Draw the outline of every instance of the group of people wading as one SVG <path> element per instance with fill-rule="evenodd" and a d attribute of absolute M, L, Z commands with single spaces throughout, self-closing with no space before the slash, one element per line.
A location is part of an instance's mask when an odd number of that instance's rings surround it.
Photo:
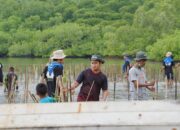
<path fill-rule="evenodd" d="M 52 53 L 50 58 L 50 62 L 46 65 L 43 71 L 42 76 L 44 82 L 37 84 L 36 88 L 36 92 L 40 99 L 39 102 L 42 103 L 46 103 L 57 102 L 57 98 L 58 96 L 62 98 L 65 93 L 73 94 L 76 88 L 81 85 L 81 87 L 77 99 L 78 102 L 89 101 L 106 101 L 109 94 L 108 89 L 108 81 L 107 77 L 101 70 L 102 65 L 105 63 L 104 59 L 99 55 L 92 55 L 90 61 L 90 67 L 84 70 L 80 73 L 75 81 L 67 88 L 63 87 L 62 79 L 64 70 L 64 60 L 66 56 L 62 50 L 57 50 Z M 122 68 L 124 74 L 128 82 L 128 89 L 129 93 L 128 96 L 130 100 L 145 100 L 149 99 L 147 92 L 148 90 L 154 92 L 155 90 L 155 81 L 148 82 L 146 76 L 144 67 L 148 59 L 146 54 L 142 50 L 136 53 L 133 65 L 129 62 L 131 61 L 128 55 L 124 55 L 125 62 Z M 162 71 L 164 68 L 165 75 L 167 79 L 167 85 L 172 87 L 174 77 L 173 72 L 173 67 L 179 66 L 179 64 L 175 65 L 172 54 L 171 52 L 167 52 L 166 56 L 163 61 L 163 66 Z M 14 71 L 14 67 L 10 67 L 5 79 L 5 85 L 6 83 L 5 91 L 11 92 L 12 85 L 14 89 L 18 90 L 17 80 L 17 76 Z M 0 82 L 3 83 L 2 65 L 0 63 Z M 101 90 L 102 92 L 102 96 L 100 96 Z"/>
<path fill-rule="evenodd" d="M 140 51 L 141 52 L 137 52 L 134 65 L 132 66 L 130 62 L 130 59 L 128 55 L 124 55 L 124 60 L 125 62 L 122 69 L 123 69 L 123 72 L 128 80 L 129 84 L 129 99 L 132 100 L 145 100 L 149 99 L 147 92 L 147 90 L 149 90 L 153 92 L 155 92 L 155 80 L 150 82 L 147 81 L 146 75 L 144 67 L 148 59 L 146 54 L 144 52 Z M 167 51 L 166 56 L 163 60 L 163 66 L 161 70 L 162 72 L 164 69 L 164 75 L 167 80 L 166 86 L 168 87 L 172 87 L 173 85 L 174 76 L 173 72 L 173 68 L 180 66 L 180 64 L 179 63 L 175 65 L 173 58 L 172 52 L 168 52 Z"/>
<path fill-rule="evenodd" d="M 105 101 L 108 95 L 108 83 L 106 75 L 101 71 L 101 67 L 104 62 L 105 62 L 100 55 L 92 55 L 91 60 L 91 67 L 81 72 L 77 78 L 68 89 L 62 88 L 61 87 L 61 83 L 58 85 L 57 77 L 62 76 L 63 76 L 63 72 L 64 66 L 63 68 L 64 58 L 66 57 L 63 51 L 64 50 L 56 50 L 58 51 L 54 51 L 50 59 L 53 60 L 44 68 L 43 72 L 43 76 L 45 79 L 47 84 L 47 88 L 46 85 L 42 83 L 38 84 L 36 89 L 38 94 L 40 98 L 40 102 L 42 103 L 49 102 L 54 102 L 53 97 L 57 96 L 56 91 L 58 90 L 57 94 L 62 92 L 62 93 L 67 92 L 73 93 L 73 92 L 82 82 L 82 85 L 80 91 L 78 95 L 77 101 L 97 101 L 101 100 Z M 100 97 L 99 99 L 101 90 L 102 90 L 103 93 L 101 99 Z M 57 90 L 57 86 L 59 87 Z"/>
<path fill-rule="evenodd" d="M 90 68 L 88 68 L 84 70 L 79 74 L 77 78 L 70 86 L 70 88 L 61 88 L 60 90 L 61 82 L 58 89 L 58 92 L 63 91 L 62 93 L 64 93 L 68 92 L 73 93 L 76 88 L 81 85 L 81 86 L 77 99 L 78 102 L 85 101 L 106 101 L 109 94 L 108 89 L 108 82 L 107 77 L 101 70 L 102 65 L 106 62 L 103 59 L 100 55 L 92 55 L 91 57 L 90 64 Z M 124 72 L 129 83 L 129 99 L 132 100 L 145 100 L 149 99 L 147 92 L 148 90 L 154 92 L 155 90 L 155 81 L 148 82 L 146 76 L 146 74 L 144 68 L 145 65 L 147 60 L 148 60 L 147 55 L 142 51 L 138 51 L 135 58 L 135 63 L 132 65 L 130 65 L 130 60 L 128 56 L 124 54 L 125 63 L 123 66 L 123 72 Z M 43 77 L 45 78 L 47 86 L 43 83 L 38 84 L 37 87 L 37 94 L 39 95 L 41 104 L 42 103 L 49 102 L 54 102 L 56 101 L 52 98 L 56 96 L 57 86 L 57 77 L 59 76 L 63 77 L 63 72 L 64 66 L 63 68 L 64 58 L 66 57 L 63 51 L 64 50 L 56 50 L 58 51 L 54 51 L 51 57 L 51 61 L 44 69 L 43 73 Z M 165 74 L 167 78 L 168 83 L 173 81 L 173 71 L 172 69 L 175 65 L 172 56 L 172 52 L 167 52 L 166 57 L 163 61 L 163 68 L 165 72 Z M 102 95 L 100 98 L 100 94 L 102 90 Z"/>

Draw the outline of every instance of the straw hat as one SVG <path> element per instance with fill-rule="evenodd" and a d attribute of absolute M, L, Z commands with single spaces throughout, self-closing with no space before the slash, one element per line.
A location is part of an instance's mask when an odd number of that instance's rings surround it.
<path fill-rule="evenodd" d="M 166 55 L 166 57 L 168 57 L 172 56 L 172 52 L 167 52 Z"/>
<path fill-rule="evenodd" d="M 66 56 L 63 51 L 64 50 L 57 50 L 55 51 L 54 51 L 50 59 L 64 59 Z"/>

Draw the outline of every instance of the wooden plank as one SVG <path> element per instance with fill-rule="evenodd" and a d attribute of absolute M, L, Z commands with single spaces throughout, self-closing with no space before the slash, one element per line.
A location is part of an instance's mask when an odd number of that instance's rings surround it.
<path fill-rule="evenodd" d="M 180 104 L 179 104 L 175 102 L 155 101 L 132 101 L 130 102 L 122 101 L 120 102 L 85 102 L 79 103 L 75 102 L 67 103 L 61 103 L 41 104 L 36 103 L 32 104 L 10 104 L 0 105 L 0 116 L 4 115 L 21 114 L 36 114 L 40 113 L 43 114 L 63 113 L 74 113 L 79 112 L 79 108 L 81 105 L 81 113 L 92 113 L 103 112 L 101 113 L 110 112 L 127 112 L 125 111 L 133 112 L 137 111 L 152 112 L 160 112 L 164 111 L 165 112 L 176 111 L 180 111 Z"/>
<path fill-rule="evenodd" d="M 135 130 L 134 128 L 142 129 L 150 127 L 151 128 L 176 128 L 176 130 L 180 129 L 180 117 L 179 119 L 180 111 L 180 106 L 178 103 L 174 103 L 161 101 L 154 101 L 132 102 L 127 102 L 101 102 L 67 103 L 41 104 L 20 104 L 0 105 L 0 128 L 3 129 L 12 128 L 12 129 L 16 128 L 20 129 L 27 128 L 31 129 L 32 128 L 62 128 L 67 129 L 72 128 L 76 128 L 79 130 L 79 128 L 83 128 L 83 130 L 89 128 L 99 128 L 98 130 L 102 129 L 111 128 L 117 129 L 123 127 L 129 129 Z M 78 111 L 80 106 L 81 106 L 81 111 Z"/>

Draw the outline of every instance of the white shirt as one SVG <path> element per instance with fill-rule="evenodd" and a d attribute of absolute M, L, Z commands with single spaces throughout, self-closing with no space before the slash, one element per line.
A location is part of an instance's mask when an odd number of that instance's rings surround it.
<path fill-rule="evenodd" d="M 133 81 L 137 81 L 139 85 L 140 84 L 145 84 L 147 80 L 146 79 L 145 71 L 144 68 L 137 68 L 133 66 L 130 70 L 129 73 L 130 90 L 130 99 L 133 100 L 147 100 L 148 98 L 148 96 L 146 92 L 146 88 L 145 87 L 141 87 L 135 88 L 134 83 Z"/>

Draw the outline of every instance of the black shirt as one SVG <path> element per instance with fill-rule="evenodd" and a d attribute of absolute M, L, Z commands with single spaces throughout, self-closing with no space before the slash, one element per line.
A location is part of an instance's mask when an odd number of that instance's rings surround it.
<path fill-rule="evenodd" d="M 130 68 L 130 62 L 127 60 L 126 60 L 123 66 L 123 73 L 128 72 L 128 71 Z"/>
<path fill-rule="evenodd" d="M 102 89 L 103 90 L 107 90 L 108 88 L 107 77 L 101 72 L 97 74 L 93 73 L 91 69 L 89 69 L 91 68 L 87 69 L 80 73 L 76 81 L 80 84 L 81 83 L 82 83 L 81 90 L 80 88 L 79 96 L 83 96 L 83 97 L 87 98 L 87 97 L 89 93 L 89 98 L 87 99 L 90 99 L 92 101 L 99 101 L 100 90 Z M 92 87 L 92 85 L 94 81 L 94 85 Z M 90 91 L 91 88 L 91 93 Z"/>
<path fill-rule="evenodd" d="M 48 95 L 51 96 L 55 96 L 54 93 L 55 95 L 56 87 L 56 78 L 61 75 L 63 75 L 63 67 L 56 66 L 53 70 L 53 76 L 49 78 L 50 77 L 47 77 L 48 70 L 48 66 L 46 66 L 43 71 L 43 77 L 46 79 L 48 88 Z"/>
<path fill-rule="evenodd" d="M 165 74 L 169 73 L 173 73 L 173 67 L 175 64 L 173 60 L 170 65 L 166 65 L 164 61 L 163 60 L 164 71 L 165 69 Z"/>
<path fill-rule="evenodd" d="M 59 75 L 63 75 L 63 68 L 59 67 L 55 67 L 53 70 L 54 76 L 54 80 L 53 78 L 54 82 L 56 81 L 56 77 L 61 76 Z M 48 66 L 45 66 L 44 70 L 43 71 L 43 75 L 46 80 L 47 82 L 48 80 L 47 75 L 46 75 L 48 70 Z"/>

